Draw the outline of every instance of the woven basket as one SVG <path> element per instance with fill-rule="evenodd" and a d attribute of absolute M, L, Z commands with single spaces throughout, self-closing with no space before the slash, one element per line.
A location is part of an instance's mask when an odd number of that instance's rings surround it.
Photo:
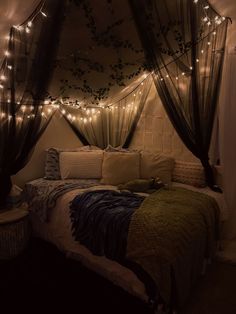
<path fill-rule="evenodd" d="M 29 218 L 28 214 L 27 214 L 17 220 L 9 221 L 6 222 L 8 223 L 1 223 L 0 226 L 0 260 L 4 260 L 13 258 L 20 254 L 27 246 L 29 241 L 30 235 L 30 229 Z"/>

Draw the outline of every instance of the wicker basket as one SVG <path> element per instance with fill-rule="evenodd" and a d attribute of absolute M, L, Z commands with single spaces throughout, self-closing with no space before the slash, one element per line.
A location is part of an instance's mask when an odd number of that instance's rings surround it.
<path fill-rule="evenodd" d="M 20 254 L 27 246 L 29 241 L 30 233 L 29 215 L 27 211 L 20 209 L 14 209 L 8 211 L 4 213 L 0 213 L 0 260 L 4 260 L 13 258 Z"/>

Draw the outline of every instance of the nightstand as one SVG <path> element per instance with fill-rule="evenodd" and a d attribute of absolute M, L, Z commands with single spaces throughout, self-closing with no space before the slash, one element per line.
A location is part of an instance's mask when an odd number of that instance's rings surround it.
<path fill-rule="evenodd" d="M 30 234 L 30 228 L 29 215 L 28 211 L 24 208 L 17 208 L 11 209 L 4 211 L 0 211 L 0 260 L 5 260 L 13 258 L 19 255 L 27 246 L 29 242 Z"/>

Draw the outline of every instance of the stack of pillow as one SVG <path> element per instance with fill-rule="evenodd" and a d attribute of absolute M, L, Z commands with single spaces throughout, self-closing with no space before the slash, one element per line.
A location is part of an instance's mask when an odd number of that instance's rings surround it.
<path fill-rule="evenodd" d="M 110 146 L 107 149 L 103 150 L 93 146 L 84 146 L 84 147 L 69 151 L 53 148 L 49 148 L 47 152 L 45 170 L 45 178 L 50 180 L 71 179 L 99 179 L 102 184 L 113 185 L 119 185 L 129 183 L 135 180 L 145 180 L 154 183 L 149 179 L 156 179 L 155 184 L 162 182 L 165 186 L 170 187 L 173 178 L 176 182 L 191 184 L 202 187 L 205 183 L 203 169 L 197 164 L 191 163 L 175 162 L 174 158 L 150 152 L 126 150 L 121 148 L 114 148 Z"/>

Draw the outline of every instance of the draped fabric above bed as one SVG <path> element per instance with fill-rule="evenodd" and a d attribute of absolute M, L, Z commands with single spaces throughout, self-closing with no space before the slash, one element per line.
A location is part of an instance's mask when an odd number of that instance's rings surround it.
<path fill-rule="evenodd" d="M 5 58 L 0 68 L 0 177 L 0 206 L 5 204 L 6 198 L 11 189 L 11 175 L 15 174 L 24 167 L 31 155 L 33 148 L 44 131 L 50 121 L 50 116 L 47 120 L 44 108 L 50 112 L 52 111 L 44 102 L 53 68 L 58 41 L 62 20 L 64 1 L 41 1 L 33 13 L 24 21 L 20 25 L 11 27 L 9 35 L 9 40 L 8 49 L 5 53 Z M 46 19 L 47 14 L 51 17 Z"/>
<path fill-rule="evenodd" d="M 211 139 L 213 125 L 220 87 L 228 20 L 228 18 L 222 17 L 204 0 L 195 1 L 191 0 L 165 0 L 161 1 L 155 0 L 130 0 L 131 6 L 150 70 L 154 70 L 153 77 L 156 87 L 169 118 L 181 139 L 187 147 L 201 162 L 204 167 L 208 185 L 214 189 L 218 189 L 215 185 L 213 174 L 209 161 L 208 153 Z"/>

